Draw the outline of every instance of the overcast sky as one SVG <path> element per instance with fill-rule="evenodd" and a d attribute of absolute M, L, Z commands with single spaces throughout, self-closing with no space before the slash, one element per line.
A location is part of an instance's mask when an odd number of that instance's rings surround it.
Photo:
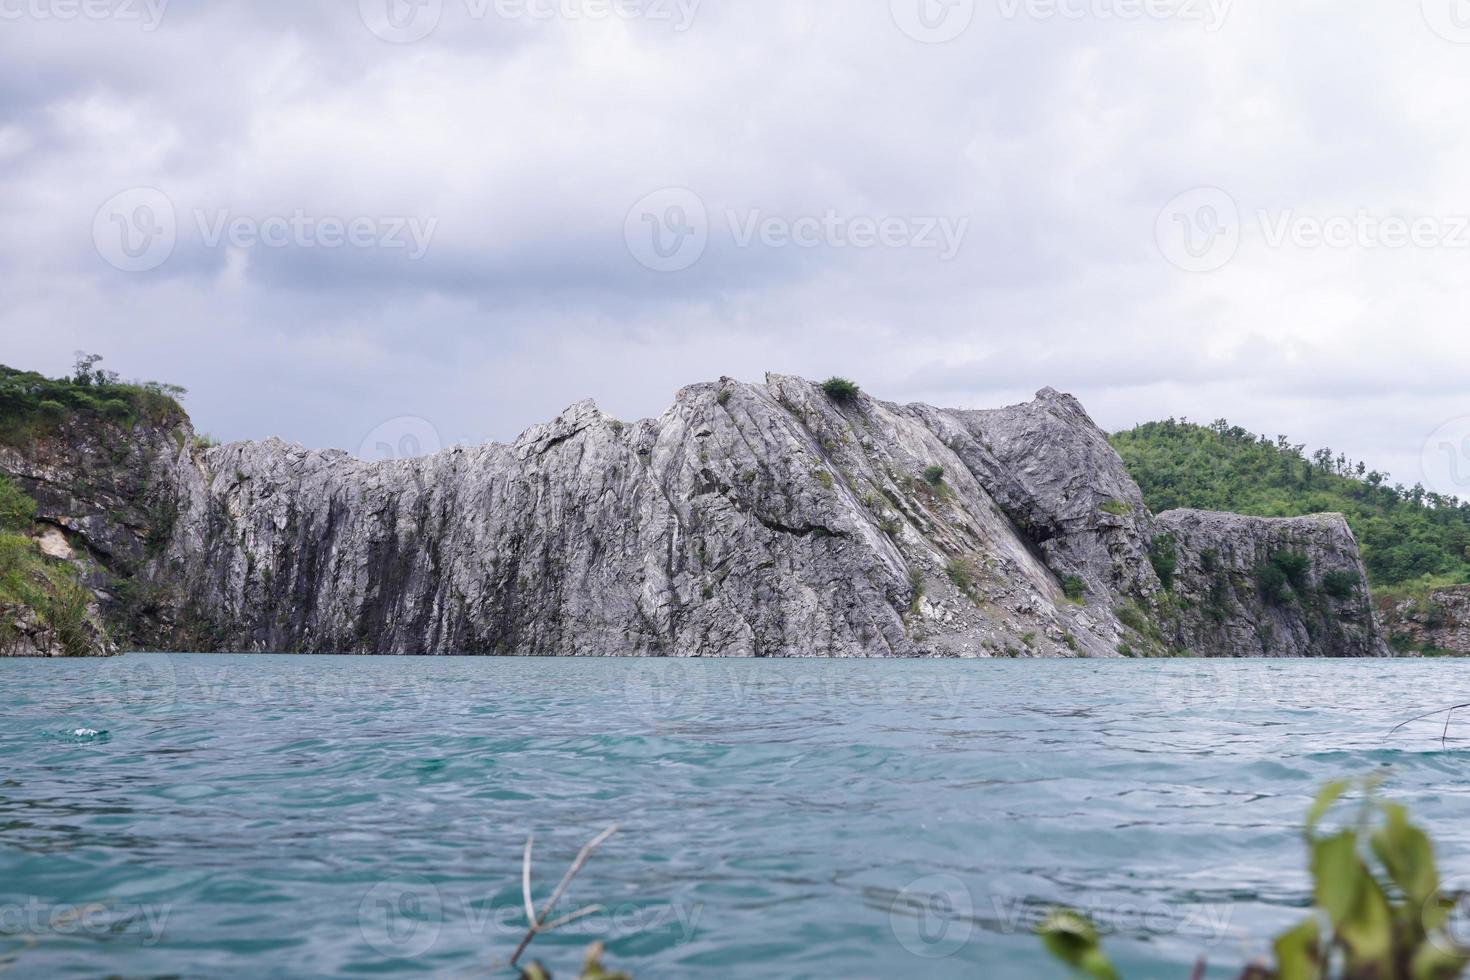
<path fill-rule="evenodd" d="M 1348 452 L 1413 483 L 1430 457 L 1470 432 L 1470 302 L 1470 4 L 1459 0 L 764 0 L 292 0 L 229 3 L 147 0 L 0 0 L 0 361 L 57 374 L 79 347 L 102 354 L 115 371 L 185 384 L 196 426 L 228 440 L 278 435 L 313 446 L 503 439 L 587 396 L 624 419 L 661 413 L 681 385 L 726 375 L 758 381 L 764 372 L 850 376 L 879 397 L 975 408 L 1018 402 L 1046 384 L 1075 393 L 1106 428 L 1172 415 L 1232 422 Z"/>

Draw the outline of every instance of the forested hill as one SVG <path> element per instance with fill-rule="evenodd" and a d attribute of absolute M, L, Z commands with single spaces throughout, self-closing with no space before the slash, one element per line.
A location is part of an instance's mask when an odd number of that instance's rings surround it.
<path fill-rule="evenodd" d="M 1373 584 L 1380 587 L 1425 584 L 1470 583 L 1470 502 L 1388 482 L 1388 476 L 1323 448 L 1310 456 L 1283 436 L 1273 441 L 1221 420 L 1208 427 L 1172 420 L 1144 424 L 1110 437 L 1154 513 L 1183 507 L 1227 511 L 1257 516 L 1296 516 L 1320 512 L 1343 512 L 1358 539 Z"/>

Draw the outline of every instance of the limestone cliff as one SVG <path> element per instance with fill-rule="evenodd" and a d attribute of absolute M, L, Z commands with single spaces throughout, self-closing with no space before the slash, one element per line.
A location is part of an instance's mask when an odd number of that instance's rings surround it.
<path fill-rule="evenodd" d="M 1351 533 L 1330 518 L 1289 522 L 1180 512 L 1152 518 L 1118 456 L 1075 399 L 1046 389 L 1028 404 L 992 411 L 956 411 L 829 395 L 812 382 L 772 374 L 762 385 L 727 380 L 685 388 L 660 417 L 624 424 L 584 401 L 509 444 L 453 449 L 420 459 L 367 464 L 341 452 L 303 449 L 275 439 L 198 449 L 186 421 L 109 432 L 71 419 L 22 447 L 0 448 L 0 466 L 39 501 L 41 521 L 68 537 L 122 642 L 138 648 L 430 654 L 718 656 L 1026 656 L 1213 655 L 1359 656 L 1384 654 L 1364 587 L 1348 598 L 1325 599 L 1315 586 L 1332 572 L 1363 575 Z M 1289 593 L 1262 598 L 1256 572 L 1283 553 L 1303 555 L 1308 566 Z M 1161 544 L 1172 547 L 1176 569 L 1168 589 L 1158 576 Z M 1218 613 L 1207 601 L 1222 567 L 1231 591 Z"/>

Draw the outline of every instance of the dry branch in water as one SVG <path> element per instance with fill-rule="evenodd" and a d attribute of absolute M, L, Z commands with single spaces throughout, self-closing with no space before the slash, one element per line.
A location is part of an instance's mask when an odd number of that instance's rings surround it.
<path fill-rule="evenodd" d="M 548 932 L 590 914 L 602 911 L 602 905 L 592 905 L 549 922 L 548 920 L 569 884 L 597 848 L 618 830 L 618 825 L 614 824 L 588 842 L 580 851 L 539 913 L 536 913 L 531 893 L 531 866 L 534 835 L 528 836 L 523 855 L 522 882 L 525 909 L 530 926 L 509 961 L 509 966 L 514 967 L 518 959 L 537 935 Z"/>
<path fill-rule="evenodd" d="M 1464 703 L 1428 712 L 1410 719 L 1394 727 L 1389 734 L 1394 734 L 1412 723 L 1445 713 L 1446 718 L 1441 740 L 1442 749 L 1446 747 L 1448 729 L 1454 712 L 1461 709 L 1470 708 L 1470 703 Z"/>

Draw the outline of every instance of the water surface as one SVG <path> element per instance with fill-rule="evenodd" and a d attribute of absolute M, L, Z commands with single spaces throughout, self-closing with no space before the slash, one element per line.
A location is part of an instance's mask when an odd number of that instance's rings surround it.
<path fill-rule="evenodd" d="M 1325 780 L 1375 771 L 1433 832 L 1450 883 L 1470 884 L 1470 712 L 1442 749 L 1434 721 L 1388 738 L 1393 723 L 1470 694 L 1470 664 L 1460 661 L 726 662 L 133 655 L 113 661 L 0 661 L 0 971 L 21 977 L 171 974 L 236 977 L 367 975 L 494 976 L 524 931 L 519 872 L 527 834 L 536 834 L 533 891 L 542 901 L 583 842 L 615 821 L 620 827 L 571 886 L 566 911 L 597 902 L 604 910 L 534 943 L 533 955 L 571 976 L 582 946 L 604 938 L 612 964 L 648 977 L 1056 977 L 1029 929 L 1053 902 L 1081 906 L 1099 918 L 1126 977 L 1183 978 L 1201 953 L 1222 978 L 1300 914 L 1308 895 L 1299 822 L 1312 793 Z"/>

